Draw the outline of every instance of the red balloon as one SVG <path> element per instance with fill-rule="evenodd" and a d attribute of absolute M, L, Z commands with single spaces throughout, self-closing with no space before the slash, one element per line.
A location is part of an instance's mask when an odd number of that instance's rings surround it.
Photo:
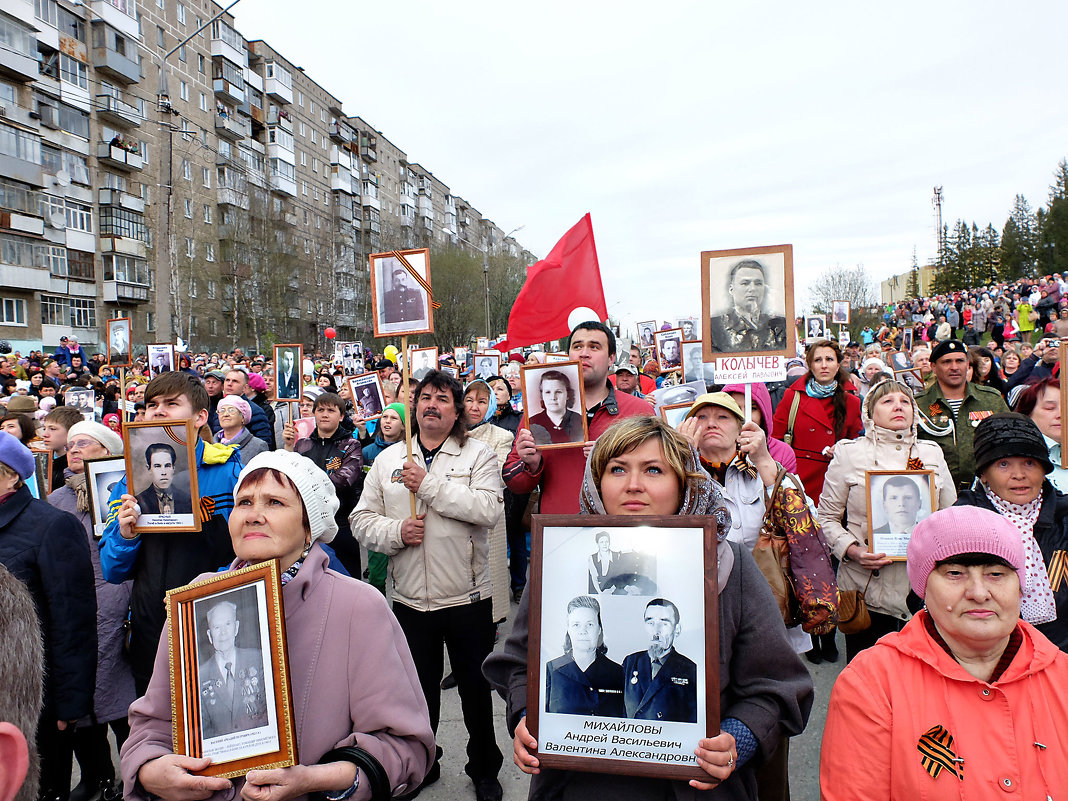
<path fill-rule="evenodd" d="M 336 331 L 333 327 L 329 327 L 325 329 L 324 334 L 327 339 L 333 339 L 337 336 Z"/>

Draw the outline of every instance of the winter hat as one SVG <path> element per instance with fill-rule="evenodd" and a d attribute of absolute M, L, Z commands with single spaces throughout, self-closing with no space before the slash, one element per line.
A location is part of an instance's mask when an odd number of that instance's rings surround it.
<path fill-rule="evenodd" d="M 111 456 L 122 455 L 124 451 L 122 437 L 103 424 L 90 421 L 82 421 L 72 426 L 68 431 L 67 438 L 69 442 L 81 435 L 87 436 L 106 448 Z"/>
<path fill-rule="evenodd" d="M 0 462 L 15 471 L 22 480 L 26 480 L 35 473 L 35 460 L 30 450 L 20 442 L 18 438 L 5 431 L 0 431 Z"/>
<path fill-rule="evenodd" d="M 248 379 L 249 386 L 256 391 L 266 391 L 267 387 L 265 380 L 259 373 L 250 373 Z"/>
<path fill-rule="evenodd" d="M 31 414 L 37 410 L 37 405 L 35 400 L 32 396 L 26 395 L 13 395 L 10 399 L 7 405 L 7 411 L 10 413 Z"/>
<path fill-rule="evenodd" d="M 885 373 L 889 372 L 889 367 L 880 359 L 873 357 L 869 357 L 862 362 L 860 373 L 865 374 L 868 368 L 873 365 L 878 365 L 881 372 Z"/>
<path fill-rule="evenodd" d="M 401 419 L 403 424 L 406 424 L 406 409 L 404 404 L 397 402 L 387 405 L 383 411 L 388 410 L 393 410 Z"/>
<path fill-rule="evenodd" d="M 970 553 L 989 554 L 1005 560 L 1018 573 L 1022 594 L 1026 589 L 1026 577 L 1023 545 L 1019 529 L 1006 518 L 996 512 L 973 506 L 953 506 L 933 513 L 914 527 L 907 548 L 907 572 L 913 591 L 922 599 L 925 595 L 928 578 L 936 563 L 958 555 Z"/>
<path fill-rule="evenodd" d="M 302 399 L 306 399 L 313 402 L 326 391 L 323 388 L 316 385 L 307 385 L 303 388 Z"/>
<path fill-rule="evenodd" d="M 992 462 L 1005 457 L 1030 457 L 1042 463 L 1047 474 L 1054 469 L 1043 436 L 1037 426 L 1030 418 L 1016 412 L 1004 412 L 992 415 L 982 420 L 975 429 L 973 444 L 975 463 L 975 475 L 979 476 Z"/>
<path fill-rule="evenodd" d="M 330 543 L 338 532 L 335 516 L 340 506 L 333 484 L 326 473 L 308 458 L 294 452 L 277 450 L 259 453 L 244 467 L 239 475 L 234 491 L 235 502 L 243 482 L 250 473 L 261 468 L 277 470 L 292 481 L 300 496 L 309 521 L 311 542 L 319 541 Z"/>
<path fill-rule="evenodd" d="M 239 410 L 245 424 L 250 423 L 252 414 L 250 404 L 244 399 L 239 396 L 229 395 L 222 398 L 219 402 L 217 408 L 225 406 L 233 407 Z"/>
<path fill-rule="evenodd" d="M 205 378 L 211 377 L 221 382 L 225 382 L 226 375 L 223 371 L 218 369 L 213 370 L 209 371 L 205 374 Z"/>

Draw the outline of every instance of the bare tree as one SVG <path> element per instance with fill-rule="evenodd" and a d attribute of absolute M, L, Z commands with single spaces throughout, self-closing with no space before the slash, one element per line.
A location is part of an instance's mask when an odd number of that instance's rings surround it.
<path fill-rule="evenodd" d="M 849 301 L 854 314 L 876 305 L 878 300 L 874 284 L 862 264 L 851 268 L 836 267 L 823 272 L 808 288 L 814 312 L 830 314 L 833 301 Z"/>

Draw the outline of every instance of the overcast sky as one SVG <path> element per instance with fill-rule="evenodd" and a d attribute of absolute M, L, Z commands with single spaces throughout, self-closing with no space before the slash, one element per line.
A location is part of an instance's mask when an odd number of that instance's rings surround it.
<path fill-rule="evenodd" d="M 1044 204 L 1057 162 L 1068 155 L 1068 107 L 1064 83 L 1064 46 L 1068 4 L 1062 0 L 1008 4 L 991 2 L 808 3 L 624 2 L 453 3 L 244 0 L 235 9 L 238 30 L 249 39 L 262 38 L 344 102 L 345 113 L 361 116 L 505 230 L 525 226 L 516 238 L 541 257 L 585 212 L 591 211 L 609 312 L 626 322 L 699 313 L 699 255 L 702 250 L 793 243 L 798 310 L 807 302 L 806 284 L 826 268 L 864 264 L 876 281 L 909 268 L 914 246 L 922 263 L 937 253 L 931 189 L 943 185 L 945 222 L 961 217 L 1001 229 L 1018 191 L 1035 207 Z"/>

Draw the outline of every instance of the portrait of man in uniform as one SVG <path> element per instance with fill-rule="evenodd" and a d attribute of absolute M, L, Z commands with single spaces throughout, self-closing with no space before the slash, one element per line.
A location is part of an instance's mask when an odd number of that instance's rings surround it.
<path fill-rule="evenodd" d="M 751 248 L 738 251 L 710 251 L 702 253 L 702 285 L 704 292 L 706 357 L 717 353 L 745 355 L 785 354 L 792 344 L 793 334 L 787 322 L 792 316 L 792 251 L 789 245 L 775 248 Z"/>
<path fill-rule="evenodd" d="M 207 599 L 206 628 L 202 634 L 210 645 L 210 656 L 198 664 L 203 738 L 208 739 L 264 726 L 268 723 L 265 677 L 262 653 L 259 648 L 237 647 L 238 637 L 241 630 L 241 622 L 238 617 L 238 605 L 229 599 Z"/>
<path fill-rule="evenodd" d="M 107 342 L 108 346 L 107 353 L 107 363 L 111 366 L 128 366 L 132 363 L 130 347 L 131 338 L 129 318 L 115 318 L 107 321 Z"/>
<path fill-rule="evenodd" d="M 647 650 L 630 654 L 624 660 L 623 667 L 625 708 L 628 718 L 685 722 L 697 722 L 697 667 L 695 662 L 679 653 L 673 646 L 682 629 L 679 611 L 675 604 L 665 598 L 655 598 L 645 606 L 644 623 L 650 641 Z"/>

